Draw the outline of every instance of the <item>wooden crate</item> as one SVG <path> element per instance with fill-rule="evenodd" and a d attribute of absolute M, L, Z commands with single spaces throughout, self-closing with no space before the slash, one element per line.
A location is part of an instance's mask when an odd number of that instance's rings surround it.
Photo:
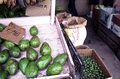
<path fill-rule="evenodd" d="M 119 50 L 120 42 L 119 43 L 120 38 L 117 36 L 115 35 L 117 34 L 115 34 L 110 30 L 106 28 L 106 27 L 101 24 L 99 24 L 98 33 L 97 33 L 106 43 L 107 44 L 115 51 L 118 51 Z"/>
<path fill-rule="evenodd" d="M 97 33 L 99 25 L 99 24 L 98 20 L 97 20 L 93 18 L 92 19 L 92 24 L 93 30 Z"/>

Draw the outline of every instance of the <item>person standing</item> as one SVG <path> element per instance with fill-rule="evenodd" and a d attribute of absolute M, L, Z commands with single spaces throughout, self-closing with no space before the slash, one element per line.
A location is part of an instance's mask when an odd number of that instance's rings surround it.
<path fill-rule="evenodd" d="M 104 0 L 103 3 L 104 6 L 106 7 L 110 6 L 108 7 L 113 7 L 113 4 L 114 0 Z"/>
<path fill-rule="evenodd" d="M 78 16 L 78 13 L 75 6 L 75 0 L 69 0 L 69 6 L 68 4 L 69 12 L 74 16 Z"/>
<path fill-rule="evenodd" d="M 93 10 L 93 8 L 98 6 L 99 5 L 99 1 L 101 0 L 89 0 L 90 10 L 90 14 L 86 16 L 89 16 L 87 17 L 92 18 Z"/>

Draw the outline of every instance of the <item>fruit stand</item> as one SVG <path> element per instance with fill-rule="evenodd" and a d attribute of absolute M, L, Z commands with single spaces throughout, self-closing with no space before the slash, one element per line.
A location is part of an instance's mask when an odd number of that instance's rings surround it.
<path fill-rule="evenodd" d="M 47 0 L 40 0 L 37 2 L 33 0 L 30 2 L 27 0 L 25 2 L 18 0 L 19 6 L 15 7 L 15 5 L 11 8 L 10 6 L 14 5 L 9 3 L 8 7 L 5 7 L 2 9 L 9 12 L 6 15 L 3 11 L 2 15 L 0 15 L 1 19 L 0 20 L 0 40 L 5 40 L 1 42 L 0 43 L 0 78 L 17 79 L 21 79 L 21 78 L 25 79 L 29 78 L 42 79 L 82 79 L 89 78 L 89 77 L 93 78 L 112 79 L 112 75 L 111 74 L 101 59 L 96 52 L 92 49 L 83 50 L 75 48 L 74 46 L 62 27 L 64 27 L 65 26 L 59 24 L 58 20 L 59 19 L 55 17 L 55 4 L 56 0 L 50 0 L 50 13 L 47 15 L 40 16 L 38 15 L 34 16 L 30 16 L 29 12 L 32 12 L 29 10 L 27 17 L 25 14 L 25 8 L 23 7 L 30 5 L 31 7 L 31 5 L 35 7 L 37 6 L 46 8 L 47 7 L 38 3 L 40 3 L 45 1 Z M 86 67 L 86 61 L 88 60 L 84 60 L 83 56 L 88 57 L 88 59 L 93 60 L 94 64 L 92 66 L 95 64 L 95 60 L 96 61 L 98 65 L 96 68 L 96 64 L 91 70 L 94 70 L 90 72 L 89 71 Z M 89 56 L 93 56 L 93 59 L 90 59 Z M 19 14 L 22 10 L 24 14 Z M 94 75 L 91 75 L 91 72 L 94 72 Z M 13 11 L 16 12 L 14 15 Z M 19 13 L 16 11 L 21 11 Z M 87 73 L 87 75 L 85 71 L 89 72 Z M 9 7 L 10 9 L 6 9 Z M 98 71 L 93 71 L 96 70 Z"/>
<path fill-rule="evenodd" d="M 25 17 L 7 18 L 2 18 L 0 19 L 0 23 L 4 25 L 5 27 L 5 29 L 0 33 L 1 39 L 3 36 L 3 31 L 7 30 L 7 32 L 6 34 L 12 33 L 14 37 L 14 33 L 18 32 L 18 36 L 22 33 L 20 32 L 19 32 L 21 29 L 18 31 L 14 28 L 12 29 L 10 29 L 6 28 L 11 25 L 15 27 L 16 25 L 20 27 L 25 29 L 25 35 L 23 35 L 21 40 L 20 40 L 18 44 L 13 45 L 13 47 L 17 47 L 19 48 L 21 53 L 20 56 L 17 57 L 16 58 L 12 52 L 9 58 L 8 58 L 6 62 L 2 63 L 1 63 L 3 68 L 9 72 L 7 73 L 11 74 L 7 77 L 10 79 L 21 79 L 21 77 L 25 79 L 30 78 L 48 79 L 53 78 L 73 78 L 75 77 L 75 73 L 74 64 L 71 55 L 64 37 L 59 24 L 56 17 L 54 20 L 55 12 L 55 0 L 51 0 L 51 15 L 45 16 L 37 16 Z M 44 69 L 40 69 L 40 65 L 38 64 L 39 69 L 37 68 L 37 64 L 34 63 L 40 63 L 40 59 L 39 58 L 47 58 L 45 57 L 44 56 L 44 51 L 42 54 L 42 51 L 48 50 L 49 48 L 50 53 L 46 55 L 51 55 L 50 59 L 48 64 L 47 65 Z M 28 65 L 27 64 L 24 72 L 21 67 L 22 65 L 20 61 L 24 60 L 25 62 L 29 61 L 24 59 L 24 58 L 28 58 L 29 59 L 30 63 Z M 3 53 L 5 49 L 9 51 L 12 47 L 7 47 L 8 43 L 7 44 L 3 43 L 1 45 L 1 50 Z M 34 34 L 33 35 L 30 29 L 33 28 L 34 30 L 33 26 L 34 26 L 38 29 L 38 33 L 35 36 L 36 37 L 37 35 L 37 38 L 34 39 Z M 64 58 L 61 58 L 57 59 L 56 57 L 62 54 L 66 54 Z M 64 60 L 64 64 L 61 65 L 58 63 L 59 59 L 63 59 Z M 47 45 L 46 44 L 44 45 L 45 41 L 46 42 L 50 45 L 47 46 L 47 49 L 43 48 Z M 31 51 L 37 52 L 36 56 L 34 57 L 35 53 L 34 55 Z M 22 47 L 21 49 L 21 46 L 25 46 L 25 45 L 29 47 L 24 48 Z M 14 39 L 11 41 L 17 40 L 10 37 L 8 38 Z M 34 44 L 38 44 L 37 46 L 35 45 L 34 47 L 33 43 L 34 42 L 35 42 Z M 58 72 L 55 73 L 54 72 L 53 70 L 54 70 Z M 33 37 L 33 42 L 29 43 L 31 42 Z M 58 64 L 54 64 L 55 61 Z M 1 77 L 3 77 L 4 79 L 3 73 Z M 3 58 L 4 58 L 2 54 L 1 56 Z M 49 67 L 53 66 L 52 68 L 49 68 Z M 23 45 L 21 42 L 23 42 L 24 41 Z M 15 32 L 12 30 L 16 30 Z M 54 24 L 55 19 L 56 21 Z M 55 69 L 54 68 L 57 68 L 57 70 Z M 3 69 L 1 72 L 4 71 Z M 37 75 L 35 74 L 36 72 L 37 74 Z M 39 41 L 34 41 L 37 40 Z M 67 59 L 66 57 L 67 54 Z M 14 69 L 15 71 L 12 70 Z M 52 73 L 50 72 L 53 71 Z M 11 23 L 12 21 L 12 25 Z M 9 39 L 8 41 L 10 41 Z M 30 48 L 29 46 L 30 44 Z M 32 59 L 31 57 L 32 55 Z M 51 58 L 52 56 L 52 60 Z M 48 59 L 44 59 L 46 60 Z M 34 71 L 34 75 L 33 73 Z M 50 65 L 51 63 L 51 66 Z"/>

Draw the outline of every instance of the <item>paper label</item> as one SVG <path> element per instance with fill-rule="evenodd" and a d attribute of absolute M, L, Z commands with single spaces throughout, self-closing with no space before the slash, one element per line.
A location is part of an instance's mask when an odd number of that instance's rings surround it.
<path fill-rule="evenodd" d="M 25 29 L 24 28 L 17 25 L 12 22 L 1 32 L 0 37 L 7 40 L 12 42 L 18 45 L 20 40 L 24 37 L 25 33 Z"/>

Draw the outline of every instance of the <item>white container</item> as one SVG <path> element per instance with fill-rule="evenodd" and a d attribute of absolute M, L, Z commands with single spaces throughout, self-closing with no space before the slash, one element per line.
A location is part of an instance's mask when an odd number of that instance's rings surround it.
<path fill-rule="evenodd" d="M 120 26 L 117 25 L 113 23 L 112 22 L 111 29 L 119 38 L 120 36 Z"/>
<path fill-rule="evenodd" d="M 103 24 L 103 25 L 109 29 L 111 28 L 111 23 L 113 15 L 118 14 L 120 13 L 120 11 L 116 10 L 113 8 L 104 8 L 102 9 L 101 9 L 99 18 L 99 22 Z"/>

